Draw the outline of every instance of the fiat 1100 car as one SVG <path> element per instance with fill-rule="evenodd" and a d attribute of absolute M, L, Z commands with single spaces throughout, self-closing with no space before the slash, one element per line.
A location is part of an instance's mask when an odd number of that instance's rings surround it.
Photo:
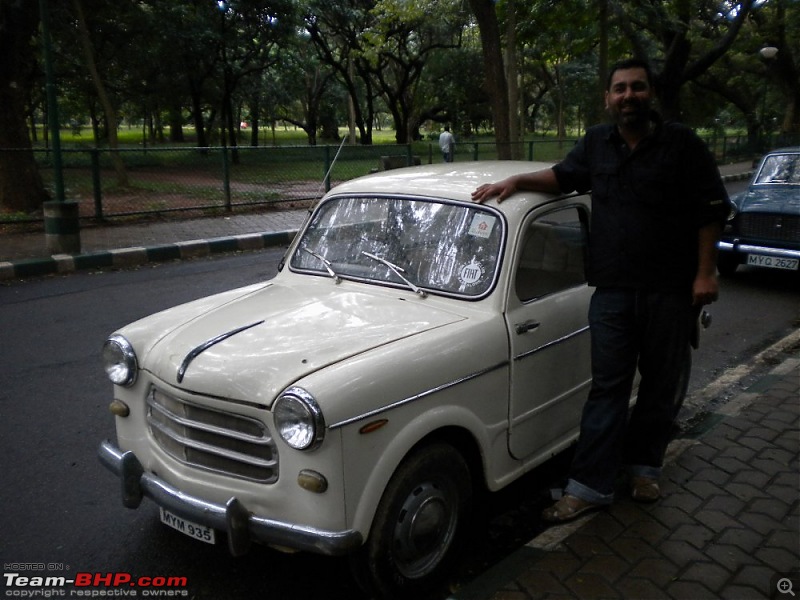
<path fill-rule="evenodd" d="M 590 382 L 590 346 L 586 312 L 591 291 L 583 276 L 590 214 L 589 196 L 519 193 L 501 203 L 473 204 L 469 195 L 479 184 L 547 166 L 528 162 L 503 161 L 421 166 L 382 172 L 338 185 L 319 202 L 293 241 L 275 278 L 191 302 L 125 326 L 108 338 L 103 349 L 105 369 L 114 386 L 111 410 L 116 416 L 116 440 L 100 444 L 100 461 L 122 479 L 123 504 L 135 509 L 145 496 L 158 504 L 163 522 L 208 543 L 225 540 L 233 554 L 244 553 L 252 542 L 288 549 L 349 556 L 359 581 L 378 596 L 409 595 L 438 584 L 448 572 L 477 490 L 498 490 L 573 443 Z"/>
<path fill-rule="evenodd" d="M 800 264 L 800 147 L 772 151 L 763 157 L 746 191 L 731 198 L 732 209 L 719 245 L 718 269 L 721 275 L 732 275 L 741 264 L 760 268 L 798 271 Z"/>

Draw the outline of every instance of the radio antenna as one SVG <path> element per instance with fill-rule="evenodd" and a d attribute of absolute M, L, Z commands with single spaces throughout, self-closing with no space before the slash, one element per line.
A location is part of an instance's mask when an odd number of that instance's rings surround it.
<path fill-rule="evenodd" d="M 347 136 L 343 136 L 342 140 L 331 164 L 329 168 L 324 177 L 318 192 L 318 197 L 322 197 L 325 184 L 328 179 L 338 157 L 341 151 L 343 146 L 347 139 Z"/>

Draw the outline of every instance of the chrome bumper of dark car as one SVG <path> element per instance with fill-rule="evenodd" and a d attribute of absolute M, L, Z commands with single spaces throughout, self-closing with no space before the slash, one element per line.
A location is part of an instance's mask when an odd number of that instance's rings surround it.
<path fill-rule="evenodd" d="M 152 474 L 146 472 L 133 452 L 121 450 L 109 441 L 103 441 L 98 450 L 100 462 L 121 479 L 123 504 L 129 508 L 137 508 L 145 495 L 150 498 L 158 505 L 182 517 L 227 533 L 229 549 L 233 555 L 241 555 L 247 552 L 251 541 L 298 550 L 330 555 L 341 555 L 349 553 L 361 545 L 363 541 L 361 534 L 353 530 L 334 532 L 259 517 L 249 513 L 240 501 L 233 496 L 225 505 L 216 504 L 185 494 Z"/>
<path fill-rule="evenodd" d="M 735 242 L 720 241 L 718 245 L 720 251 L 737 252 L 745 254 L 757 254 L 759 255 L 786 258 L 800 259 L 800 250 L 787 249 L 745 244 Z"/>

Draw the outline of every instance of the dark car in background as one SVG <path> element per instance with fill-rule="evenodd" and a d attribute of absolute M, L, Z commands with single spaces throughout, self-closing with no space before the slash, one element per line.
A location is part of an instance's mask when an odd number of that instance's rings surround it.
<path fill-rule="evenodd" d="M 732 275 L 741 264 L 762 268 L 797 271 L 800 264 L 800 147 L 772 151 L 763 157 L 746 191 L 731 198 L 733 207 L 719 244 L 718 269 L 721 275 Z"/>

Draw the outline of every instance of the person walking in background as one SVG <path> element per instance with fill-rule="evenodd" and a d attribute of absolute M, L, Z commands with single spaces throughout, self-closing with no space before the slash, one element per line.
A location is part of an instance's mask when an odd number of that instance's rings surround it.
<path fill-rule="evenodd" d="M 675 414 L 674 406 L 694 319 L 701 306 L 717 300 L 716 245 L 729 208 L 729 200 L 714 160 L 704 143 L 687 126 L 662 120 L 652 107 L 654 96 L 652 71 L 644 60 L 628 59 L 613 66 L 607 83 L 604 105 L 613 123 L 591 127 L 562 161 L 551 168 L 480 186 L 471 195 L 479 203 L 496 196 L 498 203 L 519 189 L 561 193 L 591 191 L 592 210 L 587 271 L 588 284 L 595 287 L 588 312 L 591 336 L 592 386 L 582 414 L 580 435 L 563 497 L 541 514 L 545 521 L 557 524 L 613 503 L 619 467 L 627 467 L 631 497 L 636 501 L 651 502 L 660 498 L 659 478 Z M 629 417 L 629 402 L 637 366 L 641 377 L 636 405 Z"/>
<path fill-rule="evenodd" d="M 455 139 L 450 130 L 449 126 L 445 126 L 444 130 L 439 137 L 439 144 L 444 161 L 448 163 L 454 161 Z"/>

